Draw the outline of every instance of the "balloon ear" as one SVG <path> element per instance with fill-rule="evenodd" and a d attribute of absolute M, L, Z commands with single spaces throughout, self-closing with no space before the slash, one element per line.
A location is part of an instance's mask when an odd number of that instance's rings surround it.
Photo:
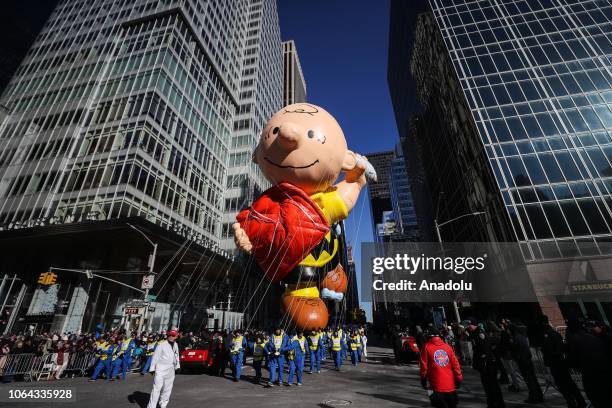
<path fill-rule="evenodd" d="M 342 165 L 342 170 L 345 171 L 349 171 L 355 168 L 357 161 L 355 153 L 349 150 L 347 150 L 344 157 Z"/>

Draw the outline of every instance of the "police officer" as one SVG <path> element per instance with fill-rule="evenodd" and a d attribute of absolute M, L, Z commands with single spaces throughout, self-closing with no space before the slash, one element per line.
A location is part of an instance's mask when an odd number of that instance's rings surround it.
<path fill-rule="evenodd" d="M 96 356 L 98 357 L 98 361 L 93 372 L 92 376 L 89 381 L 95 381 L 102 370 L 106 371 L 105 372 L 106 379 L 110 380 L 112 378 L 112 374 L 111 357 L 113 353 L 113 347 L 111 343 L 107 342 L 105 334 L 101 334 L 99 338 L 96 342 Z"/>
<path fill-rule="evenodd" d="M 231 358 L 232 370 L 232 374 L 234 378 L 234 382 L 238 382 L 240 379 L 244 355 L 244 351 L 247 346 L 247 342 L 245 337 L 242 334 L 240 330 L 236 330 L 233 332 L 233 336 L 229 345 Z"/>
<path fill-rule="evenodd" d="M 279 385 L 282 384 L 284 375 L 285 357 L 282 351 L 287 347 L 289 340 L 287 336 L 283 333 L 281 328 L 277 328 L 272 336 L 271 335 L 266 345 L 266 352 L 268 353 L 269 357 L 270 380 L 268 384 L 271 387 L 275 382 Z M 278 378 L 277 375 L 277 369 L 278 371 Z"/>
<path fill-rule="evenodd" d="M 297 385 L 302 386 L 302 375 L 304 368 L 304 361 L 306 349 L 306 339 L 304 336 L 303 331 L 299 330 L 296 336 L 293 337 L 286 349 L 289 361 L 289 373 L 287 385 L 292 386 L 294 375 L 295 374 L 297 378 Z"/>
<path fill-rule="evenodd" d="M 308 345 L 310 357 L 310 374 L 315 373 L 320 373 L 321 358 L 322 338 L 321 333 L 316 330 L 312 330 L 310 335 L 308 338 Z"/>
<path fill-rule="evenodd" d="M 505 404 L 500 386 L 497 379 L 498 363 L 496 355 L 496 350 L 500 339 L 487 333 L 482 325 L 478 325 L 475 321 L 470 321 L 468 325 L 468 332 L 473 345 L 473 368 L 477 370 L 480 374 L 481 381 L 485 392 L 488 408 L 505 408 Z"/>
<path fill-rule="evenodd" d="M 430 398 L 432 406 L 439 408 L 455 408 L 459 400 L 456 393 L 456 388 L 460 387 L 463 378 L 460 365 L 452 348 L 442 340 L 437 329 L 431 327 L 428 331 L 428 340 L 425 344 L 420 354 L 420 371 L 421 385 L 426 390 L 428 382 L 433 392 Z"/>
<path fill-rule="evenodd" d="M 555 383 L 556 388 L 563 396 L 566 401 L 568 408 L 581 408 L 586 407 L 586 403 L 579 389 L 569 373 L 569 366 L 564 353 L 564 343 L 561 335 L 551 327 L 547 316 L 541 316 L 542 334 L 541 348 L 543 356 L 544 363 L 549 369 Z"/>

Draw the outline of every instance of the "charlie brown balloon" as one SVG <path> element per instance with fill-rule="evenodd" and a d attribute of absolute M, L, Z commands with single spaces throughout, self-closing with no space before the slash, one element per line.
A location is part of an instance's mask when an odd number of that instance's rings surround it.
<path fill-rule="evenodd" d="M 236 246 L 246 252 L 252 254 L 271 282 L 282 281 L 288 285 L 283 298 L 283 307 L 297 326 L 305 330 L 326 327 L 328 320 L 328 310 L 322 298 L 341 300 L 347 285 L 331 285 L 327 283 L 346 279 L 342 266 L 337 262 L 339 222 L 346 218 L 355 205 L 361 191 L 368 179 L 375 179 L 376 174 L 365 158 L 348 149 L 346 139 L 337 121 L 323 108 L 312 104 L 300 103 L 287 106 L 273 115 L 266 125 L 253 155 L 253 160 L 273 186 L 267 190 L 248 208 L 240 212 L 233 227 Z M 337 182 L 343 173 L 343 181 Z"/>

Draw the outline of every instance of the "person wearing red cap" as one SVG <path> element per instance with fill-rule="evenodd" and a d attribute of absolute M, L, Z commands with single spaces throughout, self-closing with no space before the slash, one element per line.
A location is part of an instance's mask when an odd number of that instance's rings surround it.
<path fill-rule="evenodd" d="M 442 340 L 436 328 L 430 328 L 428 334 L 429 339 L 420 352 L 420 372 L 421 384 L 426 390 L 428 381 L 432 391 L 430 398 L 432 406 L 439 408 L 452 408 L 456 407 L 458 400 L 456 390 L 460 385 L 463 380 L 461 368 L 452 348 Z"/>
<path fill-rule="evenodd" d="M 154 373 L 154 380 L 153 387 L 147 408 L 157 408 L 158 402 L 161 408 L 165 408 L 168 403 L 172 389 L 175 376 L 175 371 L 180 368 L 179 355 L 179 350 L 176 342 L 177 330 L 169 330 L 167 333 L 167 340 L 158 342 L 157 346 L 155 350 L 149 371 Z"/>

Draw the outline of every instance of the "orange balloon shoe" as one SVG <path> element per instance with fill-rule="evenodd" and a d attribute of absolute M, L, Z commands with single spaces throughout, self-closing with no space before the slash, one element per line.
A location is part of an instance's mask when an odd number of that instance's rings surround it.
<path fill-rule="evenodd" d="M 286 312 L 297 327 L 303 330 L 311 330 L 319 328 L 324 328 L 327 326 L 329 315 L 327 307 L 321 298 L 317 297 L 310 297 L 296 296 L 285 294 L 282 299 L 283 310 Z"/>
<path fill-rule="evenodd" d="M 335 292 L 341 293 L 345 293 L 347 289 L 348 285 L 348 279 L 346 274 L 341 264 L 338 264 L 333 270 L 329 271 L 321 282 L 321 289 L 326 288 Z"/>

